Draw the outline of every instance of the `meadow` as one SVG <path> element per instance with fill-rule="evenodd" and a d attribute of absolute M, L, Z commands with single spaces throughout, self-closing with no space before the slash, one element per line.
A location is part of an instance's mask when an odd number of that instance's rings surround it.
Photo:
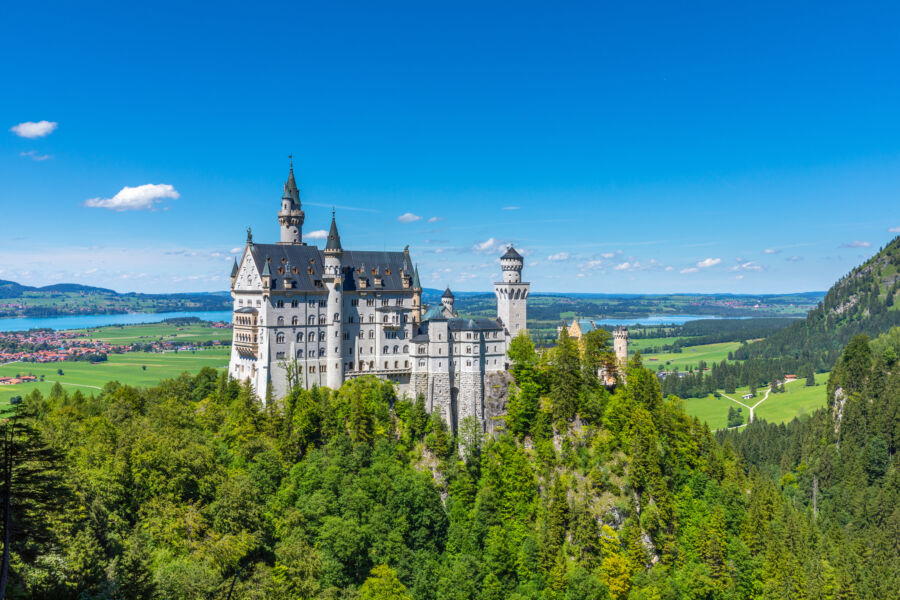
<path fill-rule="evenodd" d="M 689 367 L 697 368 L 701 361 L 711 364 L 727 360 L 729 353 L 741 347 L 741 342 L 722 342 L 710 344 L 686 347 L 680 352 L 672 352 L 652 354 L 642 354 L 644 366 L 653 370 L 657 370 L 661 364 L 665 370 L 677 369 L 684 372 Z M 635 346 L 629 341 L 629 352 Z M 653 339 L 635 341 L 649 342 Z M 678 338 L 668 338 L 674 341 Z"/>
<path fill-rule="evenodd" d="M 210 324 L 201 322 L 177 326 L 169 323 L 111 326 L 79 330 L 75 330 L 81 338 L 99 340 L 115 344 L 150 343 L 156 341 L 182 341 L 186 343 L 198 343 L 212 341 L 230 341 L 232 337 L 232 330 L 228 328 L 214 328 Z"/>
<path fill-rule="evenodd" d="M 136 386 L 152 386 L 161 380 L 177 376 L 186 371 L 194 373 L 205 366 L 226 370 L 230 354 L 230 347 L 216 347 L 208 349 L 193 351 L 158 353 L 135 352 L 122 354 L 111 354 L 106 362 L 94 363 L 78 361 L 49 363 L 9 363 L 0 365 L 0 376 L 28 375 L 44 376 L 44 381 L 0 386 L 0 412 L 8 408 L 10 397 L 23 396 L 38 388 L 45 395 L 57 381 L 70 392 L 80 389 L 85 394 L 99 391 L 108 381 L 118 381 L 124 384 Z M 59 369 L 64 373 L 59 376 Z"/>
<path fill-rule="evenodd" d="M 755 418 L 774 423 L 783 423 L 810 413 L 826 404 L 826 389 L 829 373 L 820 373 L 815 375 L 816 386 L 805 386 L 805 379 L 799 379 L 785 384 L 785 393 L 770 394 L 764 402 L 755 408 Z M 687 413 L 705 422 L 713 429 L 726 428 L 729 407 L 740 407 L 746 423 L 749 416 L 749 410 L 723 396 L 717 398 L 710 395 L 704 398 L 693 398 L 684 400 L 685 409 Z M 742 400 L 743 395 L 749 393 L 749 388 L 745 387 L 736 389 L 735 393 L 727 395 L 749 406 L 753 406 L 765 396 L 765 388 L 758 388 L 756 398 L 749 400 Z"/>

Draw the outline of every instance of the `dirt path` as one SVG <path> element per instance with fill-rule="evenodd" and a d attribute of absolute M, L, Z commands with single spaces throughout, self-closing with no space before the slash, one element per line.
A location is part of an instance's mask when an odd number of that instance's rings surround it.
<path fill-rule="evenodd" d="M 84 384 L 80 384 L 64 382 L 56 380 L 46 380 L 47 382 L 54 383 L 59 383 L 66 386 L 73 386 L 89 388 L 100 390 L 104 388 L 96 386 Z"/>
<path fill-rule="evenodd" d="M 752 423 L 754 419 L 754 410 L 768 398 L 771 391 L 771 386 L 765 390 L 765 396 L 758 402 L 752 406 L 748 405 L 736 400 L 725 394 L 722 394 L 722 396 L 744 407 L 749 409 L 749 418 L 748 423 Z"/>

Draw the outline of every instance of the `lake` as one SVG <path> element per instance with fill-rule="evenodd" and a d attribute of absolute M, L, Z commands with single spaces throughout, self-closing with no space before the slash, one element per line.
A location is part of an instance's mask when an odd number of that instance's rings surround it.
<path fill-rule="evenodd" d="M 24 331 L 32 329 L 47 328 L 57 330 L 78 329 L 114 325 L 125 325 L 147 323 L 154 323 L 173 318 L 196 317 L 205 321 L 219 321 L 232 322 L 232 311 L 177 311 L 175 312 L 110 314 L 94 315 L 72 315 L 52 317 L 28 318 L 8 318 L 0 319 L 0 331 Z"/>
<path fill-rule="evenodd" d="M 196 317 L 205 321 L 219 321 L 232 322 L 232 311 L 181 311 L 177 312 L 110 314 L 96 315 L 79 315 L 33 318 L 8 318 L 0 319 L 0 331 L 22 331 L 45 328 L 57 330 L 90 328 L 111 325 L 123 325 L 159 322 L 171 318 Z M 626 319 L 596 319 L 595 323 L 600 325 L 619 326 L 678 324 L 700 319 L 717 319 L 721 317 L 705 315 L 652 315 L 647 317 Z"/>

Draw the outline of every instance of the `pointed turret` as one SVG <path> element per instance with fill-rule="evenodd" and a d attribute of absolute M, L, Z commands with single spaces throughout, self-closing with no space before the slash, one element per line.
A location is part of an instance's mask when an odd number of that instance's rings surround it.
<path fill-rule="evenodd" d="M 417 265 L 416 265 L 414 273 L 413 284 L 413 288 L 416 289 L 421 289 L 421 287 L 418 269 Z"/>
<path fill-rule="evenodd" d="M 325 249 L 326 252 L 331 251 L 342 251 L 342 248 L 340 238 L 336 224 L 334 211 L 333 209 L 331 225 L 328 235 L 328 240 Z"/>
<path fill-rule="evenodd" d="M 233 263 L 233 267 L 231 273 L 231 277 L 234 278 L 238 275 L 239 269 L 236 259 L 235 259 Z"/>
<path fill-rule="evenodd" d="M 446 310 L 448 318 L 455 316 L 454 307 L 454 295 L 450 290 L 449 286 L 448 286 L 442 296 L 441 301 Z"/>
<path fill-rule="evenodd" d="M 284 185 L 284 190 L 278 217 L 281 228 L 281 244 L 302 244 L 302 231 L 305 215 L 301 207 L 299 192 L 294 175 L 292 161 L 291 162 L 288 178 Z"/>

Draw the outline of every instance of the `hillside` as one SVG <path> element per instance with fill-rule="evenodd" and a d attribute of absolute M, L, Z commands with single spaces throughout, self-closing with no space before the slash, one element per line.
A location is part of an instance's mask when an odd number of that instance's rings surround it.
<path fill-rule="evenodd" d="M 827 370 L 835 363 L 843 349 L 854 336 L 864 334 L 874 338 L 900 323 L 900 235 L 874 256 L 839 280 L 826 294 L 824 299 L 800 321 L 760 342 L 750 344 L 734 353 L 734 358 L 741 360 L 749 358 L 795 358 L 819 371 Z"/>
<path fill-rule="evenodd" d="M 161 312 L 185 310 L 228 310 L 231 305 L 231 300 L 227 293 L 191 293 L 163 294 L 119 293 L 111 289 L 71 283 L 62 283 L 39 287 L 27 286 L 10 280 L 0 280 L 0 317 L 40 317 L 79 314 L 102 314 L 132 312 Z"/>
<path fill-rule="evenodd" d="M 93 397 L 55 387 L 46 398 L 34 393 L 23 403 L 14 433 L 13 533 L 10 598 L 223 598 L 405 600 L 569 600 L 890 598 L 898 579 L 895 525 L 878 532 L 876 519 L 897 520 L 897 470 L 877 443 L 863 453 L 853 447 L 876 502 L 860 504 L 848 512 L 824 494 L 817 505 L 809 494 L 809 473 L 802 464 L 780 463 L 772 448 L 783 448 L 787 461 L 796 448 L 773 443 L 749 459 L 763 468 L 749 470 L 732 444 L 718 444 L 705 426 L 684 414 L 679 399 L 662 397 L 656 378 L 636 361 L 630 365 L 627 384 L 610 392 L 596 384 L 595 363 L 605 357 L 602 342 L 582 361 L 573 342 L 564 337 L 547 361 L 539 360 L 525 337 L 511 351 L 519 387 L 512 390 L 507 415 L 496 422 L 497 435 L 483 437 L 465 421 L 457 438 L 419 402 L 397 398 L 391 384 L 368 377 L 347 382 L 340 390 L 297 390 L 282 402 L 263 407 L 249 390 L 209 369 L 144 390 L 111 384 Z M 822 484 L 860 489 L 855 478 L 821 472 Z M 820 437 L 806 437 L 810 452 L 830 452 Z"/>

